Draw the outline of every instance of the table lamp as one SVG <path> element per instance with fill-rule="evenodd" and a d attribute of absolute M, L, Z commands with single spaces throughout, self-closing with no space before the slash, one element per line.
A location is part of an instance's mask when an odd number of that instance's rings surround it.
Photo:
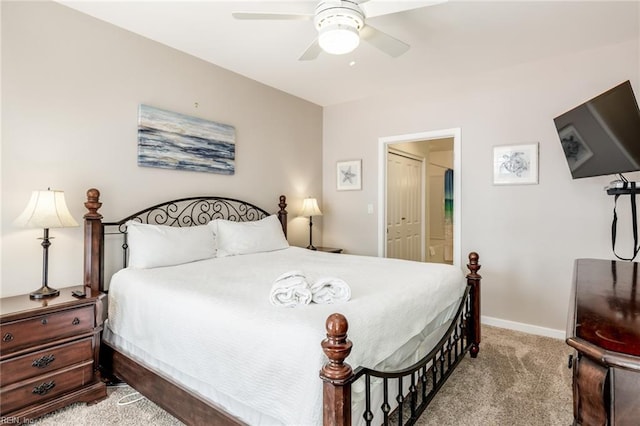
<path fill-rule="evenodd" d="M 309 244 L 306 249 L 315 250 L 317 248 L 313 246 L 312 239 L 312 216 L 321 216 L 322 214 L 318 206 L 317 200 L 314 198 L 304 198 L 302 209 L 300 213 L 301 216 L 309 216 Z"/>
<path fill-rule="evenodd" d="M 29 202 L 27 206 L 20 216 L 14 221 L 14 225 L 22 227 L 33 228 L 40 228 L 44 229 L 44 235 L 42 239 L 43 257 L 42 287 L 34 292 L 30 293 L 30 298 L 35 299 L 39 299 L 57 296 L 59 291 L 48 286 L 48 249 L 51 244 L 49 234 L 49 229 L 53 228 L 76 227 L 78 224 L 71 215 L 66 204 L 63 191 L 53 190 L 48 190 L 44 191 L 33 191 Z"/>

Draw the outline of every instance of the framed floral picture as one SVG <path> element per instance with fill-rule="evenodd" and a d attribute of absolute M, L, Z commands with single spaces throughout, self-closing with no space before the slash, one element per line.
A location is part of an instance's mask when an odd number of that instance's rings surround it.
<path fill-rule="evenodd" d="M 361 160 L 351 160 L 349 161 L 341 161 L 337 162 L 337 190 L 341 191 L 344 190 L 362 190 L 361 173 Z"/>
<path fill-rule="evenodd" d="M 524 184 L 538 184 L 538 143 L 530 143 L 532 144 L 510 145 L 494 146 L 493 151 L 493 183 L 497 185 Z"/>

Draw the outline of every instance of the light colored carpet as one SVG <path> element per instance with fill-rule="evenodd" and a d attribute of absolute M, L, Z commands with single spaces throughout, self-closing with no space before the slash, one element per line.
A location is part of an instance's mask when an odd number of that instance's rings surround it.
<path fill-rule="evenodd" d="M 571 425 L 573 420 L 572 407 L 571 373 L 567 366 L 567 358 L 571 351 L 564 341 L 521 333 L 493 327 L 483 326 L 483 338 L 479 355 L 475 360 L 466 356 L 417 423 L 421 426 L 478 426 L 512 426 L 517 425 L 540 426 Z M 41 418 L 37 425 L 84 425 L 88 426 L 119 425 L 147 425 L 170 426 L 183 424 L 146 399 L 128 405 L 118 406 L 118 400 L 134 392 L 129 386 L 108 388 L 109 398 L 92 406 L 75 404 Z"/>
<path fill-rule="evenodd" d="M 417 424 L 421 426 L 451 425 L 460 426 L 492 425 L 509 426 L 516 425 L 539 426 L 571 425 L 573 421 L 571 371 L 567 366 L 568 356 L 573 350 L 562 340 L 542 337 L 483 325 L 481 348 L 477 359 L 465 357 L 429 406 Z"/>

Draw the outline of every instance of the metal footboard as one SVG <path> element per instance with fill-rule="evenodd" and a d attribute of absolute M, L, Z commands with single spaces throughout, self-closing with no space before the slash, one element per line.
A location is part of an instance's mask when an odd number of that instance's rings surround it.
<path fill-rule="evenodd" d="M 468 335 L 467 324 L 471 314 L 470 297 L 470 286 L 467 286 L 463 299 L 452 321 L 445 334 L 430 352 L 417 362 L 406 368 L 395 371 L 379 371 L 363 367 L 358 367 L 350 380 L 352 384 L 361 378 L 365 383 L 365 411 L 361 414 L 367 425 L 376 424 L 382 424 L 413 425 L 425 410 L 433 398 L 471 347 L 472 342 Z M 382 380 L 383 402 L 380 407 L 372 407 L 372 377 Z M 382 413 L 383 418 L 379 421 L 375 418 L 374 411 L 379 409 Z M 392 402 L 397 403 L 397 407 L 392 411 Z M 397 389 L 396 393 L 392 395 L 392 389 Z M 394 382 L 398 387 L 391 386 Z"/>
<path fill-rule="evenodd" d="M 480 317 L 481 276 L 477 273 L 481 267 L 478 253 L 470 252 L 467 267 L 470 272 L 466 275 L 467 287 L 454 317 L 446 332 L 433 349 L 424 357 L 409 367 L 395 371 L 379 371 L 363 367 L 358 368 L 354 371 L 346 361 L 353 344 L 347 337 L 348 325 L 347 319 L 341 313 L 334 313 L 326 319 L 326 337 L 321 344 L 327 359 L 319 374 L 323 382 L 323 425 L 347 426 L 352 424 L 352 414 L 361 418 L 368 424 L 385 424 L 411 425 L 416 422 L 467 352 L 472 358 L 476 358 L 479 352 L 481 338 Z M 365 393 L 365 407 L 363 413 L 352 413 L 352 385 L 360 380 L 364 381 Z M 380 394 L 377 389 L 372 392 L 374 382 L 382 387 L 382 402 L 379 406 Z M 372 402 L 375 393 L 376 402 Z"/>

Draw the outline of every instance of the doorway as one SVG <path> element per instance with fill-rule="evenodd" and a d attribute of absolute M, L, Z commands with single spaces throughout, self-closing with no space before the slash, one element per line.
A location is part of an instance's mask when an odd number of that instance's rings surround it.
<path fill-rule="evenodd" d="M 378 256 L 393 257 L 414 260 L 454 264 L 461 265 L 460 246 L 460 129 L 448 129 L 446 130 L 379 138 L 379 192 L 378 196 L 379 216 Z M 408 163 L 403 167 L 415 170 L 413 174 L 407 171 L 398 179 L 399 163 Z M 417 163 L 421 164 L 420 179 L 416 178 Z"/>

